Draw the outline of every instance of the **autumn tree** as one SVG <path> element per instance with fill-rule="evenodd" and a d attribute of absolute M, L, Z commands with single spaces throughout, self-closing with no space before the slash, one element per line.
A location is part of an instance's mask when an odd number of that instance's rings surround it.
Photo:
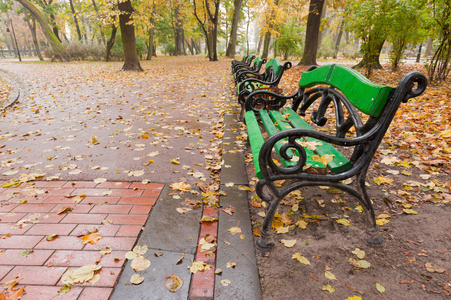
<path fill-rule="evenodd" d="M 262 54 L 261 57 L 266 59 L 267 57 L 268 59 L 270 41 L 271 39 L 271 35 L 277 34 L 276 28 L 282 19 L 283 15 L 282 11 L 279 7 L 279 0 L 268 0 L 265 6 L 266 9 L 262 15 L 264 22 L 261 27 L 261 31 L 264 37 Z"/>
<path fill-rule="evenodd" d="M 198 22 L 205 34 L 209 60 L 212 61 L 217 61 L 217 44 L 218 30 L 219 14 L 220 0 L 193 0 L 193 12 Z"/>
<path fill-rule="evenodd" d="M 31 1 L 27 0 L 17 0 L 24 8 L 28 10 L 39 23 L 44 34 L 51 46 L 54 52 L 57 57 L 64 61 L 70 61 L 70 56 L 67 52 L 65 48 L 56 36 L 49 26 L 49 22 L 46 17 Z"/>
<path fill-rule="evenodd" d="M 119 17 L 119 21 L 124 54 L 125 60 L 124 64 L 122 68 L 123 71 L 143 71 L 140 65 L 136 45 L 135 29 L 133 21 L 132 14 L 133 10 L 131 0 L 119 0 L 118 5 L 118 9 L 120 13 Z"/>
<path fill-rule="evenodd" d="M 432 7 L 434 30 L 438 37 L 438 45 L 428 67 L 428 75 L 430 82 L 437 83 L 446 79 L 450 72 L 451 46 L 451 0 L 437 0 Z"/>

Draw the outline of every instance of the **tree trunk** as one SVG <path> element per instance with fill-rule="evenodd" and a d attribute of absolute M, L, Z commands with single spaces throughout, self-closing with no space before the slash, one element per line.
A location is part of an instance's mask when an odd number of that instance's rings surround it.
<path fill-rule="evenodd" d="M 32 16 L 31 15 L 31 20 L 30 22 L 30 18 L 27 18 L 26 22 L 30 30 L 32 37 L 34 47 L 36 54 L 38 57 L 40 61 L 44 61 L 44 59 L 40 50 L 36 32 L 36 21 L 34 17 Z"/>
<path fill-rule="evenodd" d="M 345 25 L 345 21 L 343 20 L 339 27 L 339 31 L 337 35 L 336 42 L 335 40 L 334 54 L 333 58 L 336 59 L 338 54 L 339 45 L 340 45 L 343 34 L 343 29 Z"/>
<path fill-rule="evenodd" d="M 230 38 L 226 53 L 226 56 L 229 57 L 233 58 L 235 56 L 236 50 L 237 32 L 239 20 L 239 17 L 243 0 L 235 0 L 234 3 L 234 11 L 233 15 L 231 31 Z"/>
<path fill-rule="evenodd" d="M 257 48 L 257 54 L 260 53 L 261 48 L 264 36 L 262 35 L 260 35 L 259 38 Z M 250 53 L 246 53 L 247 55 Z"/>
<path fill-rule="evenodd" d="M 137 53 L 135 33 L 133 22 L 131 15 L 133 11 L 131 0 L 124 1 L 118 1 L 118 8 L 120 12 L 119 19 L 125 61 L 121 71 L 144 71 L 141 67 L 139 62 L 139 58 Z"/>
<path fill-rule="evenodd" d="M 77 33 L 78 37 L 78 39 L 81 43 L 82 40 L 82 37 L 78 21 L 76 13 L 74 8 L 73 1 L 74 0 L 69 0 L 70 6 L 76 28 Z"/>
<path fill-rule="evenodd" d="M 173 24 L 175 43 L 175 55 L 183 55 L 184 53 L 183 38 L 183 20 L 180 15 L 179 9 L 180 9 L 178 4 L 177 3 L 174 9 L 174 24 Z"/>
<path fill-rule="evenodd" d="M 382 49 L 385 42 L 385 39 L 382 40 L 374 44 L 372 49 L 368 49 L 363 51 L 364 55 L 362 61 L 361 61 L 353 68 L 367 68 L 367 72 L 366 76 L 369 77 L 371 74 L 373 69 L 383 69 L 381 65 L 379 60 Z M 366 47 L 370 47 L 368 42 L 364 44 L 362 44 L 362 48 Z M 371 38 L 371 33 L 370 35 L 370 40 Z"/>
<path fill-rule="evenodd" d="M 17 0 L 20 4 L 30 11 L 30 12 L 36 19 L 39 23 L 44 34 L 49 42 L 57 57 L 64 61 L 70 61 L 70 57 L 66 50 L 53 32 L 48 24 L 48 20 L 46 18 L 35 5 L 28 0 Z"/>
<path fill-rule="evenodd" d="M 319 33 L 320 26 L 321 20 L 321 16 L 325 0 L 310 0 L 309 12 L 308 17 L 307 24 L 305 41 L 304 52 L 299 65 L 316 65 L 316 57 L 318 49 Z"/>
<path fill-rule="evenodd" d="M 426 47 L 424 56 L 426 57 L 430 56 L 432 52 L 433 40 L 434 39 L 430 38 L 426 41 Z"/>
<path fill-rule="evenodd" d="M 271 36 L 271 34 L 269 30 L 265 35 L 264 37 L 263 50 L 261 58 L 263 59 L 267 59 L 268 57 L 269 51 L 269 47 Z"/>
<path fill-rule="evenodd" d="M 112 27 L 112 32 L 111 36 L 106 45 L 105 56 L 105 61 L 107 61 L 107 63 L 110 59 L 110 53 L 112 48 L 114 44 L 117 31 L 117 27 L 116 27 L 113 22 Z"/>

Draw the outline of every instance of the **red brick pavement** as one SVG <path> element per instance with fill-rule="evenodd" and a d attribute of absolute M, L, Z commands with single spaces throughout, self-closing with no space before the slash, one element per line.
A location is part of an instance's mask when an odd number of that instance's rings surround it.
<path fill-rule="evenodd" d="M 19 287 L 25 286 L 25 293 L 22 299 L 54 299 L 99 300 L 108 299 L 125 262 L 124 253 L 132 249 L 142 228 L 146 222 L 150 212 L 165 184 L 152 183 L 148 184 L 124 182 L 106 182 L 99 185 L 93 182 L 39 181 L 33 185 L 43 193 L 34 196 L 24 195 L 24 188 L 20 186 L 0 189 L 0 266 L 0 284 L 16 278 Z M 102 266 L 100 280 L 93 285 L 89 283 L 74 285 L 67 294 L 59 296 L 58 292 L 62 286 L 61 277 L 69 268 L 75 268 L 88 264 L 94 264 L 98 262 Z M 94 227 L 102 237 L 95 245 L 89 244 L 83 245 L 81 237 Z M 102 256 L 98 250 L 109 246 L 112 250 L 111 254 Z M 58 238 L 51 241 L 45 240 L 48 234 L 58 234 Z M 20 227 L 15 224 L 32 217 L 36 222 L 26 222 Z M 72 211 L 61 214 L 57 213 L 65 206 L 71 207 Z M 82 193 L 87 196 L 75 204 L 74 199 Z M 32 254 L 22 255 L 22 250 L 33 249 Z M 16 203 L 23 199 L 27 199 L 27 203 Z M 104 220 L 112 221 L 112 224 L 103 224 Z"/>

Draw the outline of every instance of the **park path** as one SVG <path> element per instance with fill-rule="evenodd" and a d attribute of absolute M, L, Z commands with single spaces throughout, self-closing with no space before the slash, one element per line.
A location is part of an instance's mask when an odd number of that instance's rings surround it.
<path fill-rule="evenodd" d="M 4 185 L 0 192 L 0 284 L 16 279 L 18 288 L 25 287 L 24 299 L 150 299 L 178 299 L 195 298 L 212 299 L 217 295 L 229 298 L 251 292 L 249 297 L 258 299 L 260 294 L 248 212 L 245 192 L 233 187 L 225 188 L 224 183 L 247 184 L 243 159 L 241 139 L 234 141 L 239 131 L 231 111 L 235 105 L 226 106 L 229 65 L 227 61 L 210 63 L 203 57 L 164 58 L 142 63 L 145 73 L 120 73 L 121 63 L 76 62 L 66 63 L 12 62 L 0 61 L 0 68 L 14 76 L 22 88 L 18 102 L 2 114 L 0 121 L 0 183 Z M 65 295 L 57 296 L 63 285 L 60 277 L 67 272 L 88 264 L 101 264 L 100 280 L 95 283 L 75 284 Z M 136 287 L 127 283 L 134 272 L 124 256 L 135 245 L 148 245 L 152 266 L 139 274 L 146 280 Z M 235 281 L 235 287 L 225 288 L 215 280 L 215 268 L 192 275 L 188 267 L 196 260 L 202 260 L 213 266 L 224 268 L 231 256 L 243 266 L 227 278 Z M 218 191 L 220 186 L 228 192 L 223 194 L 221 204 L 233 203 L 239 211 L 232 217 L 215 208 L 203 209 L 192 205 L 202 201 L 201 191 Z M 218 250 L 209 255 L 200 252 L 197 243 L 208 234 L 222 241 L 229 227 L 242 222 L 243 234 L 239 237 L 226 237 L 230 242 L 218 245 Z M 185 281 L 178 293 L 171 293 L 164 287 L 165 276 L 176 274 Z M 97 244 L 83 244 L 81 239 L 91 231 L 101 236 Z M 217 221 L 200 225 L 201 216 L 218 217 L 228 221 L 221 225 Z M 223 137 L 228 139 L 228 149 L 223 156 Z M 182 183 L 191 187 L 174 189 L 170 185 Z M 224 116 L 235 130 L 225 130 Z M 58 238 L 50 241 L 45 238 L 50 234 L 58 234 Z M 220 174 L 226 158 L 227 172 Z M 230 165 L 238 165 L 238 172 Z"/>

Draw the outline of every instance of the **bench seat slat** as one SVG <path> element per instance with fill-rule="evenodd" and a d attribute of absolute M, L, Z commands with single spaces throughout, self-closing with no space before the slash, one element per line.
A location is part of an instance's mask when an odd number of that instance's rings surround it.
<path fill-rule="evenodd" d="M 264 142 L 264 139 L 261 132 L 260 127 L 253 111 L 249 111 L 245 113 L 245 120 L 247 128 L 248 134 L 248 139 L 250 144 L 253 157 L 256 174 L 259 179 L 263 178 L 262 177 L 258 161 L 259 155 L 260 150 Z"/>
<path fill-rule="evenodd" d="M 275 134 L 279 131 L 274 124 L 271 119 L 267 112 L 264 110 L 260 110 L 259 112 L 261 120 L 269 136 L 271 136 Z M 280 150 L 280 148 L 284 145 L 283 141 L 280 141 L 275 144 L 276 151 L 279 156 L 284 167 L 291 167 L 293 166 L 297 163 L 295 162 L 283 159 L 279 154 Z M 287 154 L 292 156 L 296 156 L 291 150 L 287 150 Z"/>
<path fill-rule="evenodd" d="M 307 142 L 316 141 L 322 143 L 322 145 L 316 147 L 315 151 L 320 157 L 327 154 L 334 155 L 333 159 L 328 165 L 330 170 L 335 173 L 340 173 L 344 171 L 348 170 L 352 167 L 352 163 L 340 152 L 334 147 L 328 143 L 312 138 L 307 138 Z M 295 112 L 290 108 L 288 108 L 282 111 L 283 114 L 289 114 L 288 118 L 294 127 L 299 128 L 313 130 L 313 128 Z"/>

